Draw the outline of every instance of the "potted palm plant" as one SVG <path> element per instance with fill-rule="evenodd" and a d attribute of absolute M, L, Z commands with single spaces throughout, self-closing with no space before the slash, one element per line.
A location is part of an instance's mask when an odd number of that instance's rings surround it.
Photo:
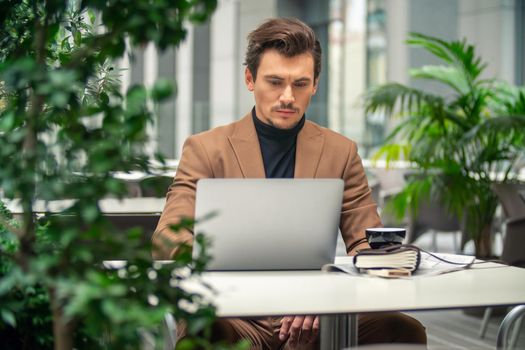
<path fill-rule="evenodd" d="M 493 181 L 511 181 L 516 179 L 516 162 L 525 150 L 525 89 L 494 79 L 483 79 L 481 75 L 487 65 L 475 54 L 475 48 L 464 40 L 449 42 L 425 35 L 412 33 L 406 43 L 424 49 L 441 60 L 442 64 L 425 66 L 410 70 L 410 76 L 415 79 L 424 79 L 439 83 L 447 87 L 445 94 L 438 94 L 391 82 L 371 89 L 364 95 L 366 113 L 384 113 L 389 117 L 397 117 L 399 121 L 388 136 L 385 143 L 376 154 L 376 158 L 385 157 L 387 161 L 405 159 L 415 165 L 417 175 L 409 178 L 406 187 L 392 202 L 398 216 L 409 210 L 416 211 L 421 201 L 430 198 L 440 200 L 449 211 L 460 218 L 468 238 L 474 240 L 477 257 L 491 256 L 491 227 L 498 201 L 491 189 Z"/>

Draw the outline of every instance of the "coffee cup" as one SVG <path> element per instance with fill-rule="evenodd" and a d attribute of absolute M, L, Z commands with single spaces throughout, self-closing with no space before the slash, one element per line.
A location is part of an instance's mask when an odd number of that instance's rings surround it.
<path fill-rule="evenodd" d="M 382 248 L 386 246 L 397 244 L 402 244 L 406 236 L 406 229 L 402 228 L 380 227 L 378 228 L 369 228 L 365 230 L 367 240 L 372 249 L 377 249 Z"/>

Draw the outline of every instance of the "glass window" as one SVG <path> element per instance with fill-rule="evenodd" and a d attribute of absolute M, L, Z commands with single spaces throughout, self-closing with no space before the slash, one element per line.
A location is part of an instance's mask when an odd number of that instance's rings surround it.
<path fill-rule="evenodd" d="M 525 20 L 525 1 L 516 1 L 516 85 L 525 85 Z"/>
<path fill-rule="evenodd" d="M 367 0 L 366 25 L 367 32 L 366 47 L 366 89 L 386 83 L 386 69 L 387 64 L 386 51 L 387 40 L 386 35 L 386 23 L 385 0 Z M 383 142 L 385 131 L 385 116 L 381 113 L 373 113 L 365 116 L 365 129 L 363 143 L 363 149 L 366 156 L 370 155 L 374 148 Z"/>

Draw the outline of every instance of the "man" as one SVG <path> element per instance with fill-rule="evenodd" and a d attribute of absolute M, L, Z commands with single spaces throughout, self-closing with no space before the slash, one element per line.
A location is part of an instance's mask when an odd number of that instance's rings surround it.
<path fill-rule="evenodd" d="M 363 230 L 381 225 L 355 144 L 343 136 L 305 120 L 305 111 L 317 89 L 321 67 L 321 47 L 313 31 L 302 22 L 292 19 L 270 19 L 248 35 L 249 43 L 246 55 L 245 84 L 254 95 L 256 105 L 251 112 L 238 121 L 191 137 L 185 143 L 176 176 L 168 192 L 166 205 L 153 238 L 154 258 L 169 259 L 175 257 L 177 244 L 184 242 L 191 244 L 194 235 L 189 231 L 174 233 L 168 227 L 180 218 L 194 216 L 196 181 L 202 178 L 340 178 L 345 181 L 340 227 L 348 254 L 354 254 L 357 249 L 369 248 Z M 314 348 L 318 338 L 319 318 L 315 316 L 289 316 L 281 318 L 251 320 L 231 319 L 218 321 L 214 331 L 216 336 L 232 342 L 247 338 L 256 349 L 277 349 L 289 347 Z M 361 316 L 359 320 L 359 344 L 385 342 L 426 343 L 424 328 L 415 320 L 399 313 Z"/>

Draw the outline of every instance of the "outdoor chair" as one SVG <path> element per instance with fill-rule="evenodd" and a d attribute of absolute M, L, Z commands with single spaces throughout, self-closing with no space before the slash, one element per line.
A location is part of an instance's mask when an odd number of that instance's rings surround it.
<path fill-rule="evenodd" d="M 407 242 L 411 243 L 424 233 L 430 231 L 432 235 L 432 251 L 437 251 L 437 232 L 444 232 L 453 234 L 453 245 L 455 253 L 461 253 L 460 244 L 458 244 L 457 234 L 462 232 L 459 220 L 456 216 L 448 212 L 439 199 L 435 198 L 430 198 L 421 202 L 415 215 L 410 215 L 407 235 Z"/>
<path fill-rule="evenodd" d="M 145 242 L 149 242 L 158 222 L 160 215 L 158 214 L 105 214 L 106 218 L 120 231 L 124 231 L 133 228 L 138 227 L 142 229 L 142 238 Z M 162 331 L 164 342 L 162 349 L 166 350 L 175 348 L 177 337 L 177 328 L 175 319 L 171 313 L 166 313 L 162 326 Z M 141 332 L 141 338 L 142 342 L 141 347 L 142 350 L 157 349 L 153 336 L 147 332 Z M 125 257 L 120 258 L 125 259 Z"/>
<path fill-rule="evenodd" d="M 373 194 L 377 199 L 376 201 L 380 212 L 382 221 L 385 226 L 404 226 L 408 223 L 406 218 L 401 220 L 397 219 L 386 213 L 384 209 L 390 199 L 401 191 L 406 184 L 405 175 L 407 170 L 403 169 L 379 168 L 370 169 L 376 180 L 375 188 L 372 186 Z"/>
<path fill-rule="evenodd" d="M 143 235 L 142 239 L 146 242 L 150 241 L 157 224 L 161 214 L 105 214 L 104 216 L 112 223 L 114 227 L 120 231 L 125 231 L 137 227 L 143 229 Z"/>
<path fill-rule="evenodd" d="M 500 183 L 492 185 L 492 188 L 500 200 L 506 218 L 504 222 L 504 229 L 503 248 L 501 256 L 502 261 L 510 265 L 525 268 L 525 183 Z M 514 347 L 518 337 L 521 324 L 522 316 L 516 317 L 512 318 L 515 325 L 509 341 L 510 348 Z M 489 306 L 485 311 L 479 334 L 480 338 L 484 337 L 493 309 Z M 524 315 L 522 311 L 520 315 Z"/>
<path fill-rule="evenodd" d="M 162 198 L 165 197 L 168 190 L 173 181 L 173 177 L 163 176 L 153 176 L 142 179 L 138 184 L 141 192 L 142 197 L 158 197 Z"/>
<path fill-rule="evenodd" d="M 525 246 L 525 183 L 503 183 L 499 184 L 495 184 L 491 187 L 500 200 L 506 218 L 504 222 L 504 233 L 505 231 L 501 260 L 511 265 L 516 266 L 525 267 L 525 249 L 522 248 Z"/>
<path fill-rule="evenodd" d="M 521 320 L 525 314 L 525 305 L 520 305 L 513 308 L 508 313 L 505 317 L 501 324 L 499 329 L 498 334 L 496 345 L 496 350 L 504 350 L 511 349 L 515 348 L 516 343 L 521 324 Z"/>

